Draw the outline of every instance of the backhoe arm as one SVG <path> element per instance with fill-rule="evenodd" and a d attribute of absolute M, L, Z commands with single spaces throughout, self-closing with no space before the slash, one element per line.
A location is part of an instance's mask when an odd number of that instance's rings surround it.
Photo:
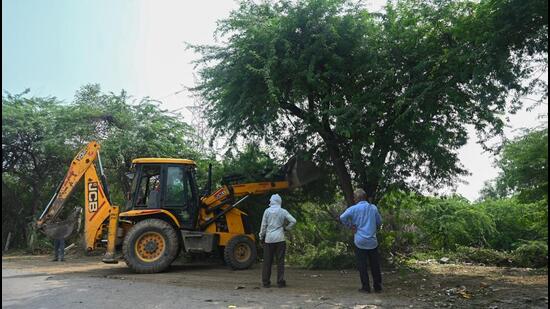
<path fill-rule="evenodd" d="M 117 263 L 114 257 L 115 249 L 116 234 L 118 222 L 119 207 L 111 205 L 107 183 L 104 175 L 99 152 L 100 147 L 97 142 L 90 142 L 86 147 L 79 152 L 73 160 L 65 177 L 36 223 L 36 226 L 50 238 L 67 237 L 72 229 L 71 222 L 55 222 L 66 201 L 74 190 L 83 177 L 85 180 L 85 221 L 84 225 L 85 239 L 85 246 L 88 251 L 95 250 L 105 231 L 107 231 L 107 251 L 102 261 L 109 263 Z M 95 162 L 99 162 L 100 175 L 97 174 Z M 64 231 L 65 235 L 61 236 Z"/>
<path fill-rule="evenodd" d="M 39 218 L 36 224 L 39 229 L 48 224 L 53 222 L 59 214 L 65 203 L 74 190 L 77 185 L 88 169 L 93 166 L 93 163 L 97 158 L 100 147 L 97 142 L 90 142 L 87 146 L 78 153 L 72 161 L 65 177 L 57 189 L 52 198 Z"/>

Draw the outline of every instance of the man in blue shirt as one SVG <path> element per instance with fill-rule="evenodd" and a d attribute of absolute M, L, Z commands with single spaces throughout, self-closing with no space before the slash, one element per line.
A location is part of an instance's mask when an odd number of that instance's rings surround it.
<path fill-rule="evenodd" d="M 364 190 L 359 189 L 354 192 L 354 196 L 356 204 L 348 208 L 340 217 L 340 221 L 346 226 L 350 228 L 354 231 L 354 241 L 356 248 L 357 265 L 359 270 L 362 287 L 358 291 L 365 292 L 371 292 L 367 267 L 367 259 L 370 266 L 373 279 L 375 292 L 382 292 L 382 282 L 380 264 L 380 258 L 378 250 L 378 243 L 376 235 L 377 230 L 381 225 L 381 218 L 376 206 L 367 202 L 367 197 Z"/>

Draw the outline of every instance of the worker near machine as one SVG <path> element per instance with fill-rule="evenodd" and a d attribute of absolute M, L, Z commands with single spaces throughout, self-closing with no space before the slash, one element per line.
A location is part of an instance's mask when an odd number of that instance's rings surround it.
<path fill-rule="evenodd" d="M 286 210 L 281 207 L 282 199 L 278 194 L 273 194 L 270 199 L 270 206 L 264 212 L 259 235 L 260 241 L 265 242 L 264 247 L 264 256 L 262 276 L 262 282 L 264 287 L 270 287 L 271 272 L 274 256 L 277 260 L 277 283 L 278 287 L 286 287 L 286 282 L 284 279 L 284 266 L 285 260 L 286 244 L 284 232 L 290 230 L 296 223 L 295 218 Z"/>
<path fill-rule="evenodd" d="M 65 239 L 64 237 L 59 237 L 54 239 L 54 259 L 53 257 L 52 261 L 59 261 L 63 262 L 64 260 Z"/>
<path fill-rule="evenodd" d="M 380 263 L 380 258 L 378 250 L 378 243 L 376 233 L 381 225 L 381 217 L 376 206 L 367 202 L 367 196 L 364 190 L 358 188 L 354 193 L 354 197 L 356 204 L 348 208 L 340 217 L 340 221 L 346 226 L 350 228 L 354 231 L 354 242 L 356 249 L 356 258 L 362 286 L 359 290 L 361 292 L 371 292 L 367 268 L 367 259 L 373 279 L 374 292 L 382 292 L 382 283 Z"/>

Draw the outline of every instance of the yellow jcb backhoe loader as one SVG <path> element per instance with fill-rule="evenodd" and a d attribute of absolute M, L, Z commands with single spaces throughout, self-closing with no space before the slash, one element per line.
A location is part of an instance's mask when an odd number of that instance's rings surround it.
<path fill-rule="evenodd" d="M 91 251 L 101 247 L 106 247 L 103 263 L 116 263 L 119 248 L 127 265 L 137 273 L 154 273 L 166 270 L 182 250 L 188 253 L 209 253 L 222 252 L 225 261 L 232 269 L 247 269 L 256 259 L 255 237 L 248 221 L 247 214 L 236 207 L 244 200 L 251 195 L 298 187 L 319 177 L 318 172 L 313 164 L 292 159 L 285 165 L 285 177 L 279 181 L 243 183 L 227 180 L 222 187 L 211 193 L 211 168 L 209 168 L 207 189 L 201 197 L 196 182 L 196 164 L 191 160 L 167 158 L 140 158 L 132 161 L 132 172 L 128 174 L 132 181 L 131 188 L 124 212 L 120 212 L 120 207 L 112 204 L 100 156 L 100 144 L 91 141 L 73 160 L 65 177 L 36 223 L 37 228 L 52 238 L 69 230 L 56 220 L 67 199 L 83 177 L 85 182 L 85 204 L 84 229 L 86 250 Z"/>

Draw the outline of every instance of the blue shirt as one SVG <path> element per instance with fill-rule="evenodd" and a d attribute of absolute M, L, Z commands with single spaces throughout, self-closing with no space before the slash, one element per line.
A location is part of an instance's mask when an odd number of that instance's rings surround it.
<path fill-rule="evenodd" d="M 345 225 L 349 227 L 355 226 L 357 230 L 354 236 L 354 241 L 356 246 L 361 249 L 375 249 L 378 245 L 376 234 L 377 229 L 381 224 L 382 221 L 380 215 L 376 206 L 365 201 L 361 201 L 355 205 L 348 208 L 340 217 L 341 222 Z"/>

